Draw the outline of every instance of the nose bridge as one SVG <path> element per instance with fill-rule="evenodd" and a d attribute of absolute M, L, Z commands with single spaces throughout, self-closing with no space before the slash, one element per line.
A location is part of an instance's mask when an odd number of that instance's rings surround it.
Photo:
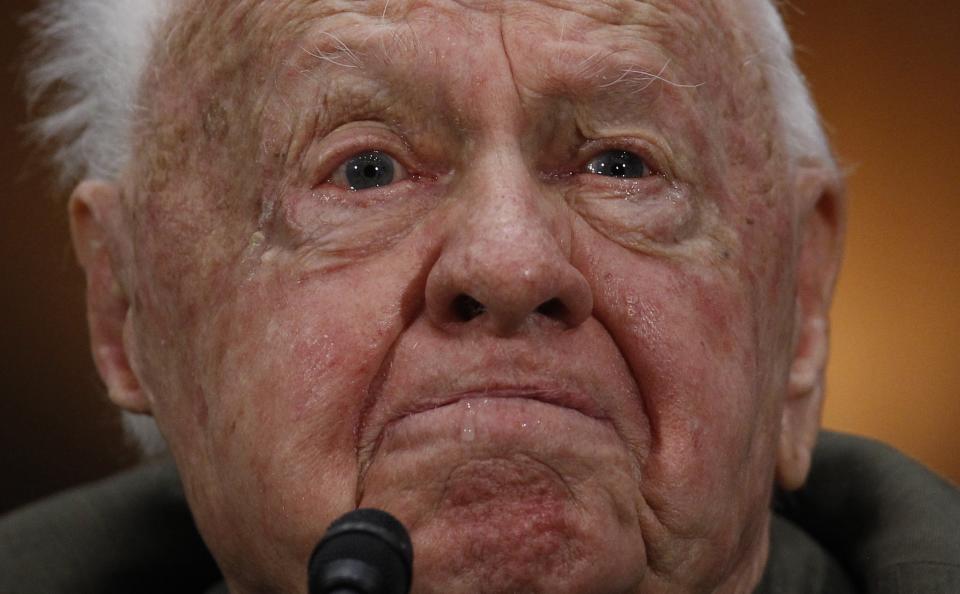
<path fill-rule="evenodd" d="M 571 220 L 559 199 L 551 196 L 524 163 L 520 151 L 500 143 L 499 148 L 478 158 L 458 189 L 454 214 L 443 250 L 428 278 L 426 300 L 428 311 L 435 322 L 448 328 L 480 325 L 500 335 L 508 335 L 519 330 L 528 319 L 552 320 L 568 326 L 579 325 L 592 310 L 591 293 L 585 279 L 570 261 Z"/>
<path fill-rule="evenodd" d="M 506 164 L 507 158 L 498 158 L 493 167 L 477 172 L 486 178 L 471 185 L 476 189 L 468 189 L 469 197 L 463 203 L 464 211 L 461 215 L 461 232 L 456 234 L 458 239 L 469 245 L 472 251 L 486 252 L 488 257 L 477 263 L 494 265 L 491 274 L 500 271 L 509 275 L 511 267 L 528 268 L 550 264 L 558 257 L 567 260 L 570 242 L 570 228 L 559 205 L 544 192 L 531 174 L 515 162 Z"/>
<path fill-rule="evenodd" d="M 469 176 L 465 179 L 462 203 L 464 207 L 462 238 L 481 243 L 485 242 L 495 249 L 505 249 L 504 257 L 516 256 L 521 249 L 527 252 L 527 265 L 559 248 L 565 260 L 569 254 L 570 238 L 570 219 L 558 196 L 551 195 L 524 159 L 523 149 L 515 138 L 504 131 L 489 140 L 479 151 Z"/>

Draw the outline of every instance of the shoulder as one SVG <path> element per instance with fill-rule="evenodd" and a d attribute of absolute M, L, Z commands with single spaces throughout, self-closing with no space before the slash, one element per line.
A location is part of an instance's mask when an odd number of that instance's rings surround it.
<path fill-rule="evenodd" d="M 142 466 L 99 482 L 72 490 L 13 512 L 0 519 L 0 591 L 8 594 L 110 592 L 200 591 L 216 578 L 216 568 L 203 545 L 183 498 L 178 476 L 171 461 Z"/>
<path fill-rule="evenodd" d="M 889 446 L 873 440 L 838 433 L 822 432 L 807 484 L 797 492 L 778 496 L 777 508 L 780 513 L 812 537 L 838 561 L 864 591 L 888 594 L 903 592 L 960 592 L 960 491 L 953 485 Z"/>

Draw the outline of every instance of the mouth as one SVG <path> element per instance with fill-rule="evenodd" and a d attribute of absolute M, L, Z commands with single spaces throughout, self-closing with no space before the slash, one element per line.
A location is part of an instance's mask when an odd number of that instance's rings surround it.
<path fill-rule="evenodd" d="M 388 412 L 378 419 L 372 417 L 368 424 L 360 429 L 361 445 L 358 451 L 362 476 L 388 443 L 388 452 L 426 447 L 441 448 L 447 447 L 507 449 L 511 447 L 525 448 L 575 432 L 595 431 L 599 423 L 605 432 L 613 430 L 611 420 L 593 398 L 581 392 L 535 386 L 486 386 L 454 393 L 419 399 L 409 405 Z"/>
<path fill-rule="evenodd" d="M 387 426 L 403 420 L 406 417 L 433 411 L 440 408 L 461 404 L 470 410 L 474 405 L 487 406 L 494 402 L 504 400 L 524 400 L 571 410 L 598 420 L 607 420 L 606 415 L 593 399 L 584 394 L 564 390 L 539 387 L 503 387 L 492 386 L 479 389 L 466 390 L 450 395 L 415 403 L 411 408 L 401 411 L 387 422 Z"/>

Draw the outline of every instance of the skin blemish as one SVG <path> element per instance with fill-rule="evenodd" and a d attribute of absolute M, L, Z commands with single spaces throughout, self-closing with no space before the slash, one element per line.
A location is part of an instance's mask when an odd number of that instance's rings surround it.
<path fill-rule="evenodd" d="M 205 136 L 208 141 L 219 141 L 226 137 L 229 131 L 229 119 L 226 111 L 220 102 L 215 100 L 208 107 L 203 113 L 202 124 L 202 128 Z"/>
<path fill-rule="evenodd" d="M 266 264 L 272 263 L 276 258 L 277 254 L 275 249 L 271 249 L 266 251 L 261 255 L 260 259 L 261 263 Z"/>

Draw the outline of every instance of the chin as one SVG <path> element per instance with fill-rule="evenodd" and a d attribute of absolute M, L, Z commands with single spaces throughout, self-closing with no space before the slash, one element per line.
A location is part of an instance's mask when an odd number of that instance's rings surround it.
<path fill-rule="evenodd" d="M 530 544 L 525 541 L 509 541 L 505 539 L 496 543 L 480 543 L 466 544 L 461 548 L 450 550 L 434 559 L 428 556 L 421 564 L 418 560 L 412 592 L 418 594 L 624 594 L 637 592 L 642 575 L 642 565 L 638 563 L 631 566 L 631 571 L 607 562 L 609 551 L 586 551 L 584 543 L 556 542 L 552 549 L 547 549 L 544 542 Z"/>
<path fill-rule="evenodd" d="M 645 558 L 643 543 L 638 530 L 631 530 L 569 499 L 554 498 L 555 493 L 533 490 L 525 497 L 517 498 L 513 493 L 508 500 L 492 500 L 439 510 L 413 531 L 415 558 L 415 577 L 412 591 L 416 594 L 521 594 L 525 593 L 562 594 L 608 594 L 636 592 L 643 573 Z"/>
<path fill-rule="evenodd" d="M 574 409 L 533 400 L 503 397 L 468 407 L 458 403 L 407 416 L 386 429 L 361 481 L 361 506 L 382 508 L 397 516 L 409 530 L 414 544 L 414 592 L 421 594 L 635 593 L 647 562 L 640 524 L 639 474 L 633 454 L 609 423 Z M 464 427 L 470 427 L 470 439 L 464 439 Z"/>

